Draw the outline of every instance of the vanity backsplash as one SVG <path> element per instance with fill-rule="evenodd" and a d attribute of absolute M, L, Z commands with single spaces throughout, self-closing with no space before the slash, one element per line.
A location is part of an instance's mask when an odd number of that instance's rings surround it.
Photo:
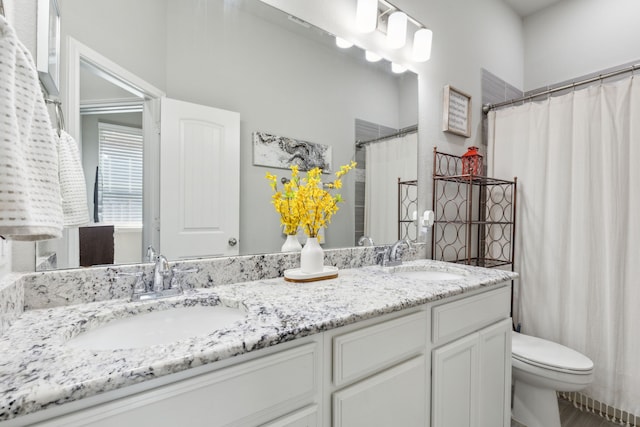
<path fill-rule="evenodd" d="M 0 279 L 0 334 L 4 332 L 24 310 L 46 308 L 130 297 L 135 277 L 130 276 L 118 276 L 118 273 L 144 272 L 147 278 L 153 274 L 154 264 L 142 264 L 87 268 L 19 274 L 15 273 Z M 205 288 L 240 282 L 274 278 L 283 276 L 284 270 L 299 267 L 300 253 L 270 253 L 264 254 L 170 262 L 170 266 L 182 269 L 198 268 L 198 272 L 186 275 L 183 281 L 191 287 Z M 343 269 L 356 268 L 375 264 L 380 245 L 325 250 L 325 265 L 331 265 Z M 416 244 L 402 256 L 404 260 L 409 260 L 426 258 L 427 244 Z"/>

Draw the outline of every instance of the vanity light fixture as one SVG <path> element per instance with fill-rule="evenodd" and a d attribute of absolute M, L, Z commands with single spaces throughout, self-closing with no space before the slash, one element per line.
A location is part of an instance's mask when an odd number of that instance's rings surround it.
<path fill-rule="evenodd" d="M 432 37 L 432 31 L 425 28 L 421 28 L 415 32 L 414 36 L 412 56 L 414 61 L 419 62 L 424 62 L 429 60 L 431 55 Z"/>
<path fill-rule="evenodd" d="M 367 50 L 365 52 L 365 57 L 368 62 L 377 62 L 381 60 L 382 58 L 383 57 L 374 52 Z"/>
<path fill-rule="evenodd" d="M 378 0 L 357 0 L 356 17 L 356 27 L 359 32 L 368 33 L 375 31 L 378 20 Z"/>
<path fill-rule="evenodd" d="M 407 38 L 412 37 L 411 47 L 404 49 L 410 52 L 402 50 L 398 53 L 406 59 L 400 61 L 424 62 L 429 60 L 431 55 L 433 34 L 431 30 L 424 27 L 424 25 L 401 10 L 386 0 L 356 0 L 355 30 L 362 33 L 370 33 L 377 30 L 383 33 L 388 49 L 400 50 L 407 45 Z M 383 59 L 384 52 L 378 53 L 366 49 L 365 54 L 366 61 L 377 62 Z M 408 66 L 397 63 L 392 63 L 392 72 L 401 74 L 407 70 Z M 336 44 L 341 48 L 348 48 L 355 44 L 336 36 Z"/>
<path fill-rule="evenodd" d="M 346 49 L 351 47 L 355 44 L 354 43 L 337 36 L 335 37 L 336 41 L 336 45 L 341 48 Z"/>
<path fill-rule="evenodd" d="M 407 67 L 401 64 L 393 63 L 392 61 L 391 66 L 392 72 L 398 74 L 404 73 L 407 69 Z"/>
<path fill-rule="evenodd" d="M 404 12 L 396 11 L 389 15 L 387 27 L 387 43 L 390 48 L 395 49 L 402 48 L 406 44 L 407 22 L 407 16 Z"/>

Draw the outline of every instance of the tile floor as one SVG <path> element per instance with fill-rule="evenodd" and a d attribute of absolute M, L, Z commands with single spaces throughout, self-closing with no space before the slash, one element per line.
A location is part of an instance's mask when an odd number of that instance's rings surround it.
<path fill-rule="evenodd" d="M 620 426 L 620 424 L 614 423 L 598 415 L 575 408 L 572 403 L 564 399 L 558 399 L 561 422 L 561 427 L 607 427 Z M 512 419 L 512 421 L 511 427 L 527 427 Z"/>

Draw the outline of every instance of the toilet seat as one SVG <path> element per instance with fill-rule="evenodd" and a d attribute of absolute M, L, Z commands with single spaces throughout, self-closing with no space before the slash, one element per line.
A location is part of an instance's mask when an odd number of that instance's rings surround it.
<path fill-rule="evenodd" d="M 522 334 L 516 332 L 512 332 L 512 357 L 526 364 L 563 373 L 568 373 L 576 375 L 590 375 L 593 370 L 593 363 L 589 358 L 578 352 L 565 346 L 539 338 Z"/>

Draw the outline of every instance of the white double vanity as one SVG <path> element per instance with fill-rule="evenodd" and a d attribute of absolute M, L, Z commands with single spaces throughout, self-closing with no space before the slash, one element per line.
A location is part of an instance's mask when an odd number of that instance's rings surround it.
<path fill-rule="evenodd" d="M 300 284 L 278 278 L 255 280 L 187 290 L 184 295 L 151 301 L 133 302 L 122 298 L 27 310 L 15 318 L 0 338 L 0 387 L 0 426 L 30 425 L 45 426 L 229 426 L 312 427 L 510 426 L 511 341 L 510 282 L 514 273 L 418 259 L 390 269 L 376 266 L 341 269 L 337 279 Z M 189 312 L 187 308 L 225 307 L 235 314 L 220 321 L 215 329 L 161 344 L 142 343 L 146 332 L 161 335 L 170 330 L 172 313 Z M 81 338 L 99 334 L 121 321 L 126 326 L 102 340 L 102 347 Z M 36 287 L 34 278 L 22 281 L 27 298 Z M 155 317 L 145 324 L 127 323 L 150 313 Z M 200 270 L 200 278 L 211 273 Z M 196 315 L 192 323 L 202 323 Z"/>

